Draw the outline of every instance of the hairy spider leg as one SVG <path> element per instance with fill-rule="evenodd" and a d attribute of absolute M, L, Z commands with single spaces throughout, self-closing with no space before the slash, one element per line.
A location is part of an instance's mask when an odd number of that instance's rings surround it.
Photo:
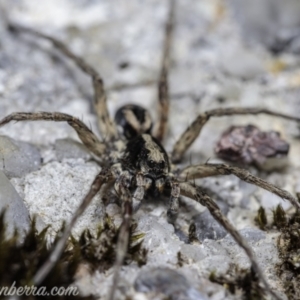
<path fill-rule="evenodd" d="M 207 164 L 203 165 L 199 164 L 201 165 L 189 166 L 182 170 L 179 174 L 179 178 L 183 180 L 191 180 L 219 175 L 230 175 L 232 174 L 244 181 L 262 188 L 282 198 L 288 200 L 298 211 L 300 208 L 300 204 L 295 197 L 294 197 L 288 192 L 279 188 L 264 180 L 251 174 L 251 173 L 246 170 L 236 167 L 224 164 Z"/>
<path fill-rule="evenodd" d="M 180 188 L 181 194 L 190 198 L 193 199 L 207 208 L 216 221 L 222 225 L 226 230 L 226 231 L 230 233 L 233 238 L 240 247 L 244 249 L 251 263 L 253 269 L 256 273 L 259 279 L 264 285 L 268 293 L 278 300 L 282 299 L 272 290 L 267 281 L 257 261 L 252 249 L 236 229 L 230 223 L 226 217 L 222 213 L 219 207 L 200 187 L 191 185 L 192 184 L 185 182 L 180 183 Z"/>
<path fill-rule="evenodd" d="M 171 191 L 171 198 L 170 196 L 168 207 L 169 205 L 167 212 L 167 218 L 169 223 L 174 225 L 178 215 L 179 204 L 180 188 L 179 183 L 173 180 L 173 177 L 170 181 Z"/>
<path fill-rule="evenodd" d="M 169 92 L 168 75 L 170 63 L 170 58 L 171 46 L 174 28 L 175 0 L 170 0 L 169 14 L 165 29 L 165 36 L 163 48 L 162 62 L 161 67 L 158 86 L 159 113 L 159 117 L 158 121 L 156 125 L 154 136 L 161 142 L 163 140 L 167 130 L 168 123 L 169 109 L 169 105 L 170 99 Z"/>
<path fill-rule="evenodd" d="M 300 122 L 300 118 L 277 112 L 262 108 L 246 107 L 244 108 L 231 107 L 225 108 L 215 109 L 207 111 L 202 114 L 198 115 L 196 119 L 192 123 L 179 138 L 176 142 L 173 148 L 171 158 L 172 156 L 172 162 L 180 162 L 184 154 L 199 135 L 203 127 L 208 121 L 212 117 L 218 117 L 236 115 L 244 115 L 248 114 L 251 115 L 264 114 L 278 117 L 293 121 Z"/>
<path fill-rule="evenodd" d="M 40 112 L 36 113 L 13 113 L 0 120 L 0 127 L 12 121 L 50 121 L 61 122 L 65 121 L 76 131 L 80 139 L 83 143 L 89 150 L 100 158 L 104 153 L 106 149 L 105 144 L 101 142 L 93 132 L 81 121 L 79 119 L 67 114 L 56 112 L 52 113 L 46 112 Z"/>
<path fill-rule="evenodd" d="M 122 202 L 122 221 L 119 232 L 116 247 L 116 260 L 114 264 L 114 269 L 113 274 L 112 285 L 109 292 L 108 300 L 113 300 L 114 298 L 115 291 L 117 287 L 121 266 L 123 265 L 127 252 L 129 240 L 130 228 L 133 211 L 132 204 L 132 196 L 126 183 L 126 181 L 131 180 L 131 175 L 126 171 L 124 171 L 115 184 L 115 188 Z"/>
<path fill-rule="evenodd" d="M 62 254 L 64 250 L 65 245 L 71 233 L 71 231 L 78 219 L 80 217 L 91 202 L 94 197 L 99 191 L 103 185 L 108 183 L 110 181 L 114 179 L 113 174 L 110 170 L 104 169 L 97 175 L 93 182 L 89 191 L 75 212 L 71 219 L 71 220 L 64 230 L 61 237 L 54 246 L 49 257 L 39 269 L 36 273 L 33 278 L 33 283 L 36 285 L 40 285 L 52 269 L 59 259 Z"/>
<path fill-rule="evenodd" d="M 75 54 L 62 42 L 57 39 L 29 28 L 17 24 L 9 23 L 9 29 L 13 31 L 20 32 L 26 32 L 45 39 L 49 41 L 59 50 L 66 56 L 72 60 L 81 70 L 92 78 L 93 87 L 94 91 L 94 104 L 96 113 L 98 117 L 98 124 L 100 132 L 102 137 L 110 141 L 114 140 L 118 138 L 118 133 L 115 124 L 112 120 L 109 114 L 106 103 L 107 99 L 103 80 L 98 72 L 89 64 L 85 60 L 79 56 Z"/>

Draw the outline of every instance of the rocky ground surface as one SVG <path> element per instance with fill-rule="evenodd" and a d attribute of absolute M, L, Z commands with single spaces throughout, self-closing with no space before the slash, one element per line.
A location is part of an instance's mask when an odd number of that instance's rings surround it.
<path fill-rule="evenodd" d="M 232 106 L 259 106 L 299 116 L 300 67 L 298 29 L 300 25 L 300 6 L 297 1 L 229 1 L 215 0 L 195 1 L 179 0 L 176 9 L 176 29 L 173 43 L 170 76 L 171 104 L 169 129 L 165 147 L 169 152 L 179 135 L 199 113 L 209 109 Z M 118 107 L 126 103 L 136 103 L 148 108 L 155 118 L 157 95 L 156 85 L 162 51 L 163 29 L 169 2 L 154 0 L 142 2 L 71 0 L 49 1 L 8 1 L 2 4 L 6 18 L 53 35 L 66 42 L 70 48 L 87 59 L 101 74 L 107 87 L 109 111 L 113 114 Z M 240 299 L 239 295 L 232 295 L 223 287 L 208 280 L 209 273 L 225 274 L 233 263 L 244 269 L 249 266 L 249 261 L 243 252 L 201 206 L 188 199 L 183 199 L 184 209 L 178 221 L 178 231 L 166 221 L 166 206 L 161 202 L 146 203 L 134 217 L 138 225 L 138 230 L 146 234 L 143 245 L 149 250 L 147 264 L 141 268 L 134 264 L 122 267 L 119 285 L 118 298 L 148 299 L 144 293 L 148 288 L 155 291 L 162 282 L 164 294 L 174 299 L 204 299 Z M 100 169 L 79 141 L 75 133 L 67 124 L 48 122 L 14 122 L 0 129 L 0 207 L 7 207 L 9 202 L 16 203 L 9 208 L 14 216 L 20 216 L 25 221 L 15 223 L 21 231 L 28 227 L 28 212 L 31 217 L 36 213 L 39 229 L 50 223 L 52 231 L 58 231 L 62 221 L 68 219 L 88 190 L 95 175 Z M 5 29 L 5 18 L 0 17 L 0 118 L 17 111 L 59 111 L 79 117 L 98 134 L 96 118 L 92 104 L 92 91 L 90 80 L 46 42 L 24 35 L 14 36 Z M 291 205 L 274 195 L 231 177 L 203 179 L 198 183 L 213 190 L 224 212 L 253 248 L 271 286 L 284 298 L 283 287 L 275 272 L 275 264 L 279 262 L 276 246 L 278 232 L 275 228 L 266 232 L 260 230 L 254 221 L 258 208 L 264 206 L 271 224 L 273 210 L 279 202 L 287 210 L 291 210 Z M 254 124 L 262 129 L 279 131 L 291 145 L 287 167 L 268 173 L 251 168 L 251 172 L 294 194 L 300 191 L 300 150 L 299 129 L 295 123 L 262 115 L 211 119 L 187 154 L 183 165 L 194 163 L 216 162 L 214 147 L 222 131 L 230 125 Z M 112 276 L 112 269 L 105 273 L 85 274 L 78 282 L 83 294 L 91 292 L 102 299 L 107 294 Z M 103 220 L 104 208 L 97 196 L 73 230 L 76 236 L 85 228 L 96 228 Z M 195 222 L 197 240 L 192 243 L 185 242 L 190 222 Z M 106 207 L 107 213 L 120 223 L 120 208 L 114 203 Z M 149 299 L 163 299 L 163 295 L 154 293 Z M 178 252 L 183 260 L 178 264 Z M 123 87 L 138 84 L 135 88 Z"/>

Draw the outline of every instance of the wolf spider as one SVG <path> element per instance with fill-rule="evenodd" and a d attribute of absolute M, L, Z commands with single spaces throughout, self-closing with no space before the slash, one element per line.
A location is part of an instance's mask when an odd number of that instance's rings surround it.
<path fill-rule="evenodd" d="M 169 204 L 167 212 L 168 221 L 174 224 L 179 208 L 179 195 L 185 195 L 206 207 L 212 215 L 232 236 L 239 246 L 243 248 L 251 262 L 252 268 L 265 288 L 274 298 L 279 299 L 269 286 L 251 248 L 240 234 L 230 223 L 213 200 L 206 193 L 202 188 L 194 183 L 195 179 L 221 175 L 234 175 L 246 182 L 260 187 L 288 200 L 299 210 L 300 205 L 296 199 L 289 193 L 251 174 L 245 170 L 224 164 L 213 164 L 209 163 L 193 165 L 180 169 L 176 165 L 199 135 L 203 127 L 211 117 L 218 117 L 236 115 L 250 115 L 265 114 L 299 122 L 300 118 L 294 117 L 262 108 L 229 108 L 209 110 L 199 115 L 176 141 L 171 154 L 167 153 L 161 144 L 165 136 L 168 123 L 169 100 L 168 77 L 169 62 L 171 43 L 174 24 L 175 1 L 171 0 L 169 13 L 165 29 L 165 38 L 163 48 L 162 62 L 159 76 L 158 93 L 159 118 L 154 127 L 149 113 L 139 105 L 126 105 L 117 110 L 114 122 L 107 111 L 106 98 L 103 80 L 96 70 L 83 59 L 75 54 L 63 43 L 52 37 L 28 28 L 10 22 L 9 27 L 11 31 L 27 33 L 50 41 L 53 46 L 69 58 L 85 73 L 92 79 L 94 94 L 94 104 L 98 119 L 99 131 L 106 141 L 101 141 L 82 121 L 70 115 L 58 112 L 52 113 L 45 112 L 33 113 L 13 113 L 0 120 L 0 127 L 12 121 L 29 121 L 46 120 L 58 122 L 67 122 L 77 133 L 83 144 L 95 155 L 99 158 L 102 169 L 93 182 L 89 191 L 65 228 L 61 237 L 55 245 L 49 257 L 34 276 L 33 283 L 37 285 L 43 281 L 61 255 L 65 244 L 70 235 L 73 226 L 98 192 L 105 194 L 111 187 L 115 189 L 122 203 L 122 221 L 116 248 L 116 258 L 112 286 L 108 299 L 113 299 L 118 280 L 118 275 L 124 260 L 129 239 L 130 226 L 133 213 L 138 210 L 144 198 L 148 197 L 157 197 L 163 194 L 169 196 Z"/>

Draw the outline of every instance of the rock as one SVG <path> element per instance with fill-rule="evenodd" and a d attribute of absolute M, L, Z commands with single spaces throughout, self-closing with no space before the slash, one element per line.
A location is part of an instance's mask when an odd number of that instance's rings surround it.
<path fill-rule="evenodd" d="M 143 242 L 143 246 L 148 249 L 151 253 L 150 257 L 148 254 L 148 262 L 153 263 L 157 265 L 161 265 L 165 264 L 166 260 L 170 263 L 177 264 L 177 254 L 183 242 L 178 239 L 174 232 L 174 228 L 172 224 L 167 223 L 167 219 L 163 217 L 157 217 L 147 213 L 140 210 L 138 213 L 138 231 L 142 232 L 147 233 L 145 237 Z M 161 208 L 157 208 L 158 211 Z"/>
<path fill-rule="evenodd" d="M 253 39 L 261 43 L 273 51 L 276 52 L 284 50 L 292 51 L 296 53 L 300 51 L 299 44 L 300 10 L 300 4 L 298 0 L 230 0 L 236 19 L 239 23 L 243 31 L 245 37 Z"/>
<path fill-rule="evenodd" d="M 215 148 L 217 156 L 225 160 L 239 163 L 243 165 L 252 164 L 256 165 L 261 168 L 270 171 L 276 169 L 282 169 L 287 163 L 287 157 L 289 150 L 289 144 L 281 138 L 279 133 L 275 131 L 270 131 L 266 132 L 253 125 L 250 124 L 246 126 L 231 126 L 223 132 Z"/>
<path fill-rule="evenodd" d="M 24 200 L 28 207 L 31 215 L 38 215 L 46 225 L 50 225 L 52 230 L 57 231 L 60 229 L 63 221 L 68 221 L 74 213 L 77 208 L 90 188 L 92 182 L 99 171 L 99 167 L 93 163 L 86 163 L 81 159 L 73 160 L 69 159 L 63 163 L 53 162 L 42 167 L 39 171 L 33 172 L 27 175 L 24 180 Z M 78 236 L 84 229 L 89 228 L 93 233 L 102 222 L 104 215 L 104 210 L 103 205 L 99 195 L 97 195 L 76 224 L 73 231 L 74 236 Z"/>
<path fill-rule="evenodd" d="M 264 231 L 258 229 L 252 228 L 245 228 L 241 230 L 240 229 L 240 234 L 242 235 L 244 239 L 250 243 L 256 243 L 261 240 L 266 238 L 266 235 Z M 235 242 L 233 238 L 229 233 L 227 236 L 223 241 L 229 245 L 232 243 L 236 243 Z"/>
<path fill-rule="evenodd" d="M 81 158 L 87 160 L 92 157 L 91 156 L 91 155 L 87 148 L 81 143 L 78 142 L 70 139 L 57 139 L 55 143 L 55 149 L 56 157 L 58 161 L 62 161 L 65 158 L 76 158 L 74 159 Z"/>
<path fill-rule="evenodd" d="M 193 263 L 199 261 L 200 261 L 206 257 L 206 253 L 205 253 L 196 245 L 187 244 L 183 244 L 180 249 L 180 252 L 187 260 L 192 262 Z"/>
<path fill-rule="evenodd" d="M 212 239 L 217 240 L 222 238 L 226 236 L 227 232 L 220 224 L 216 221 L 208 210 L 205 210 L 204 212 L 194 218 L 194 222 L 196 227 L 196 235 L 199 241 L 203 241 L 205 239 Z M 226 215 L 228 211 L 228 208 L 226 214 L 224 210 L 223 208 L 222 212 Z"/>
<path fill-rule="evenodd" d="M 29 228 L 30 224 L 30 220 L 28 211 L 23 201 L 4 173 L 0 169 L 0 212 L 4 209 L 6 210 L 5 219 L 7 226 L 7 235 L 10 236 L 12 235 L 15 229 L 17 229 L 20 235 L 21 239 Z"/>
<path fill-rule="evenodd" d="M 135 289 L 139 292 L 147 293 L 151 293 L 151 297 L 155 297 L 155 295 L 160 294 L 164 294 L 168 299 L 175 300 L 205 300 L 209 298 L 196 289 L 189 283 L 185 277 L 178 272 L 174 270 L 166 268 L 155 268 L 141 271 L 138 276 L 136 280 L 134 285 Z"/>
<path fill-rule="evenodd" d="M 233 262 L 239 265 L 241 269 L 246 269 L 250 267 L 250 263 L 249 259 L 243 249 L 241 252 L 241 248 L 236 242 L 230 234 L 228 234 L 221 242 L 222 247 L 228 251 L 228 253 L 232 259 Z M 239 230 L 239 232 L 246 241 L 252 248 L 260 243 L 262 243 L 263 244 L 266 239 L 266 235 L 265 232 L 255 228 L 245 228 L 241 230 Z"/>
<path fill-rule="evenodd" d="M 263 61 L 256 54 L 241 46 L 236 46 L 234 49 L 226 47 L 221 50 L 223 54 L 219 56 L 219 64 L 221 69 L 227 74 L 231 76 L 239 78 L 248 80 L 257 77 L 265 72 L 263 65 Z"/>
<path fill-rule="evenodd" d="M 37 148 L 31 144 L 19 141 L 16 141 L 8 137 L 4 136 L 0 136 L 0 169 L 9 177 L 21 177 L 29 173 L 38 169 L 41 164 L 41 156 Z"/>
<path fill-rule="evenodd" d="M 224 255 L 209 255 L 204 259 L 198 262 L 197 264 L 208 277 L 210 273 L 213 272 L 220 274 L 226 274 L 230 268 L 230 266 L 233 262 L 231 258 L 226 254 Z"/>

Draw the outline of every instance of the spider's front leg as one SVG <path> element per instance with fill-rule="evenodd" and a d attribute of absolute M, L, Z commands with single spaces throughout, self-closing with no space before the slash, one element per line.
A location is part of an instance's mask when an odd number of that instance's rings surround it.
<path fill-rule="evenodd" d="M 169 223 L 174 225 L 178 215 L 179 204 L 180 188 L 179 183 L 172 179 L 168 182 L 170 182 L 171 192 L 167 213 L 167 218 Z"/>
<path fill-rule="evenodd" d="M 175 3 L 175 0 L 170 0 L 170 5 L 169 14 L 165 29 L 165 36 L 163 48 L 163 52 L 162 61 L 159 80 L 158 87 L 159 113 L 159 119 L 157 123 L 154 135 L 159 141 L 162 141 L 165 135 L 167 130 L 169 110 L 169 97 L 168 72 L 170 63 L 170 59 L 171 45 L 174 28 Z"/>
<path fill-rule="evenodd" d="M 173 148 L 172 155 L 172 162 L 179 162 L 184 154 L 199 135 L 203 127 L 208 121 L 212 117 L 218 117 L 236 115 L 250 115 L 265 114 L 282 118 L 293 121 L 300 122 L 300 118 L 277 112 L 262 108 L 254 108 L 250 107 L 246 108 L 236 108 L 232 107 L 230 108 L 225 108 L 215 109 L 207 111 L 202 114 L 198 115 L 196 119 L 192 123 L 180 137 L 175 144 Z"/>
<path fill-rule="evenodd" d="M 114 270 L 112 284 L 111 288 L 109 293 L 108 300 L 113 300 L 115 291 L 117 287 L 119 275 L 120 270 L 126 256 L 129 240 L 131 220 L 133 212 L 133 198 L 135 204 L 139 205 L 144 196 L 145 188 L 144 183 L 146 182 L 141 174 L 137 174 L 137 187 L 134 193 L 134 196 L 132 196 L 129 189 L 132 183 L 133 176 L 127 171 L 123 171 L 119 163 L 116 167 L 119 176 L 115 183 L 115 189 L 122 203 L 122 213 L 123 219 L 121 224 L 116 247 L 116 260 L 114 266 Z"/>
<path fill-rule="evenodd" d="M 233 238 L 240 247 L 243 248 L 251 262 L 253 270 L 255 271 L 260 281 L 264 284 L 265 288 L 268 292 L 274 299 L 281 300 L 279 296 L 274 293 L 266 280 L 264 275 L 257 261 L 252 249 L 236 229 L 230 223 L 226 217 L 222 213 L 218 206 L 200 187 L 194 186 L 189 183 L 185 182 L 181 182 L 179 185 L 181 194 L 195 200 L 196 201 L 206 207 L 217 222 L 220 223 Z"/>
<path fill-rule="evenodd" d="M 67 114 L 56 112 L 52 113 L 46 112 L 39 112 L 37 113 L 13 113 L 0 120 L 0 127 L 12 121 L 48 121 L 63 122 L 67 122 L 77 133 L 80 139 L 87 148 L 96 155 L 101 158 L 107 148 L 88 127 L 81 121 L 79 119 Z"/>
<path fill-rule="evenodd" d="M 140 207 L 142 203 L 143 198 L 144 200 L 145 192 L 150 188 L 152 184 L 152 180 L 150 178 L 146 177 L 144 177 L 142 173 L 139 173 L 135 176 L 136 180 L 136 189 L 133 195 L 132 205 L 133 207 L 133 212 L 136 212 Z"/>
<path fill-rule="evenodd" d="M 190 166 L 184 169 L 179 173 L 179 177 L 183 180 L 191 180 L 219 175 L 230 175 L 232 174 L 244 181 L 251 184 L 258 186 L 278 196 L 291 202 L 294 207 L 298 210 L 300 210 L 300 204 L 295 197 L 294 197 L 288 192 L 260 178 L 253 175 L 246 170 L 228 165 L 224 164 L 207 164 L 203 165 L 199 164 L 201 165 Z"/>
<path fill-rule="evenodd" d="M 121 199 L 122 203 L 122 208 L 123 220 L 121 224 L 116 247 L 116 260 L 114 266 L 114 270 L 112 286 L 109 295 L 108 300 L 114 300 L 114 293 L 117 287 L 120 269 L 123 264 L 127 251 L 129 239 L 130 229 L 132 214 L 132 197 L 130 192 L 127 187 L 121 185 L 119 191 L 119 195 Z"/>
<path fill-rule="evenodd" d="M 94 180 L 88 193 L 85 197 L 80 205 L 75 212 L 69 223 L 65 228 L 60 238 L 55 245 L 48 258 L 45 262 L 40 268 L 35 275 L 33 279 L 33 283 L 38 286 L 40 285 L 58 261 L 60 257 L 64 250 L 65 245 L 71 233 L 71 231 L 78 219 L 80 217 L 91 202 L 94 197 L 99 191 L 103 185 L 109 184 L 109 183 L 116 178 L 111 170 L 104 169 L 98 174 Z"/>
<path fill-rule="evenodd" d="M 85 60 L 79 56 L 75 54 L 62 42 L 57 39 L 29 28 L 16 24 L 10 23 L 8 26 L 11 31 L 16 32 L 23 32 L 28 33 L 33 35 L 50 41 L 53 45 L 55 47 L 74 62 L 81 70 L 92 78 L 92 80 L 94 91 L 94 104 L 95 108 L 98 118 L 98 123 L 100 132 L 102 137 L 104 137 L 109 141 L 117 139 L 118 137 L 117 129 L 108 112 L 106 101 L 107 99 L 104 86 L 103 80 L 98 72 L 89 64 Z"/>

